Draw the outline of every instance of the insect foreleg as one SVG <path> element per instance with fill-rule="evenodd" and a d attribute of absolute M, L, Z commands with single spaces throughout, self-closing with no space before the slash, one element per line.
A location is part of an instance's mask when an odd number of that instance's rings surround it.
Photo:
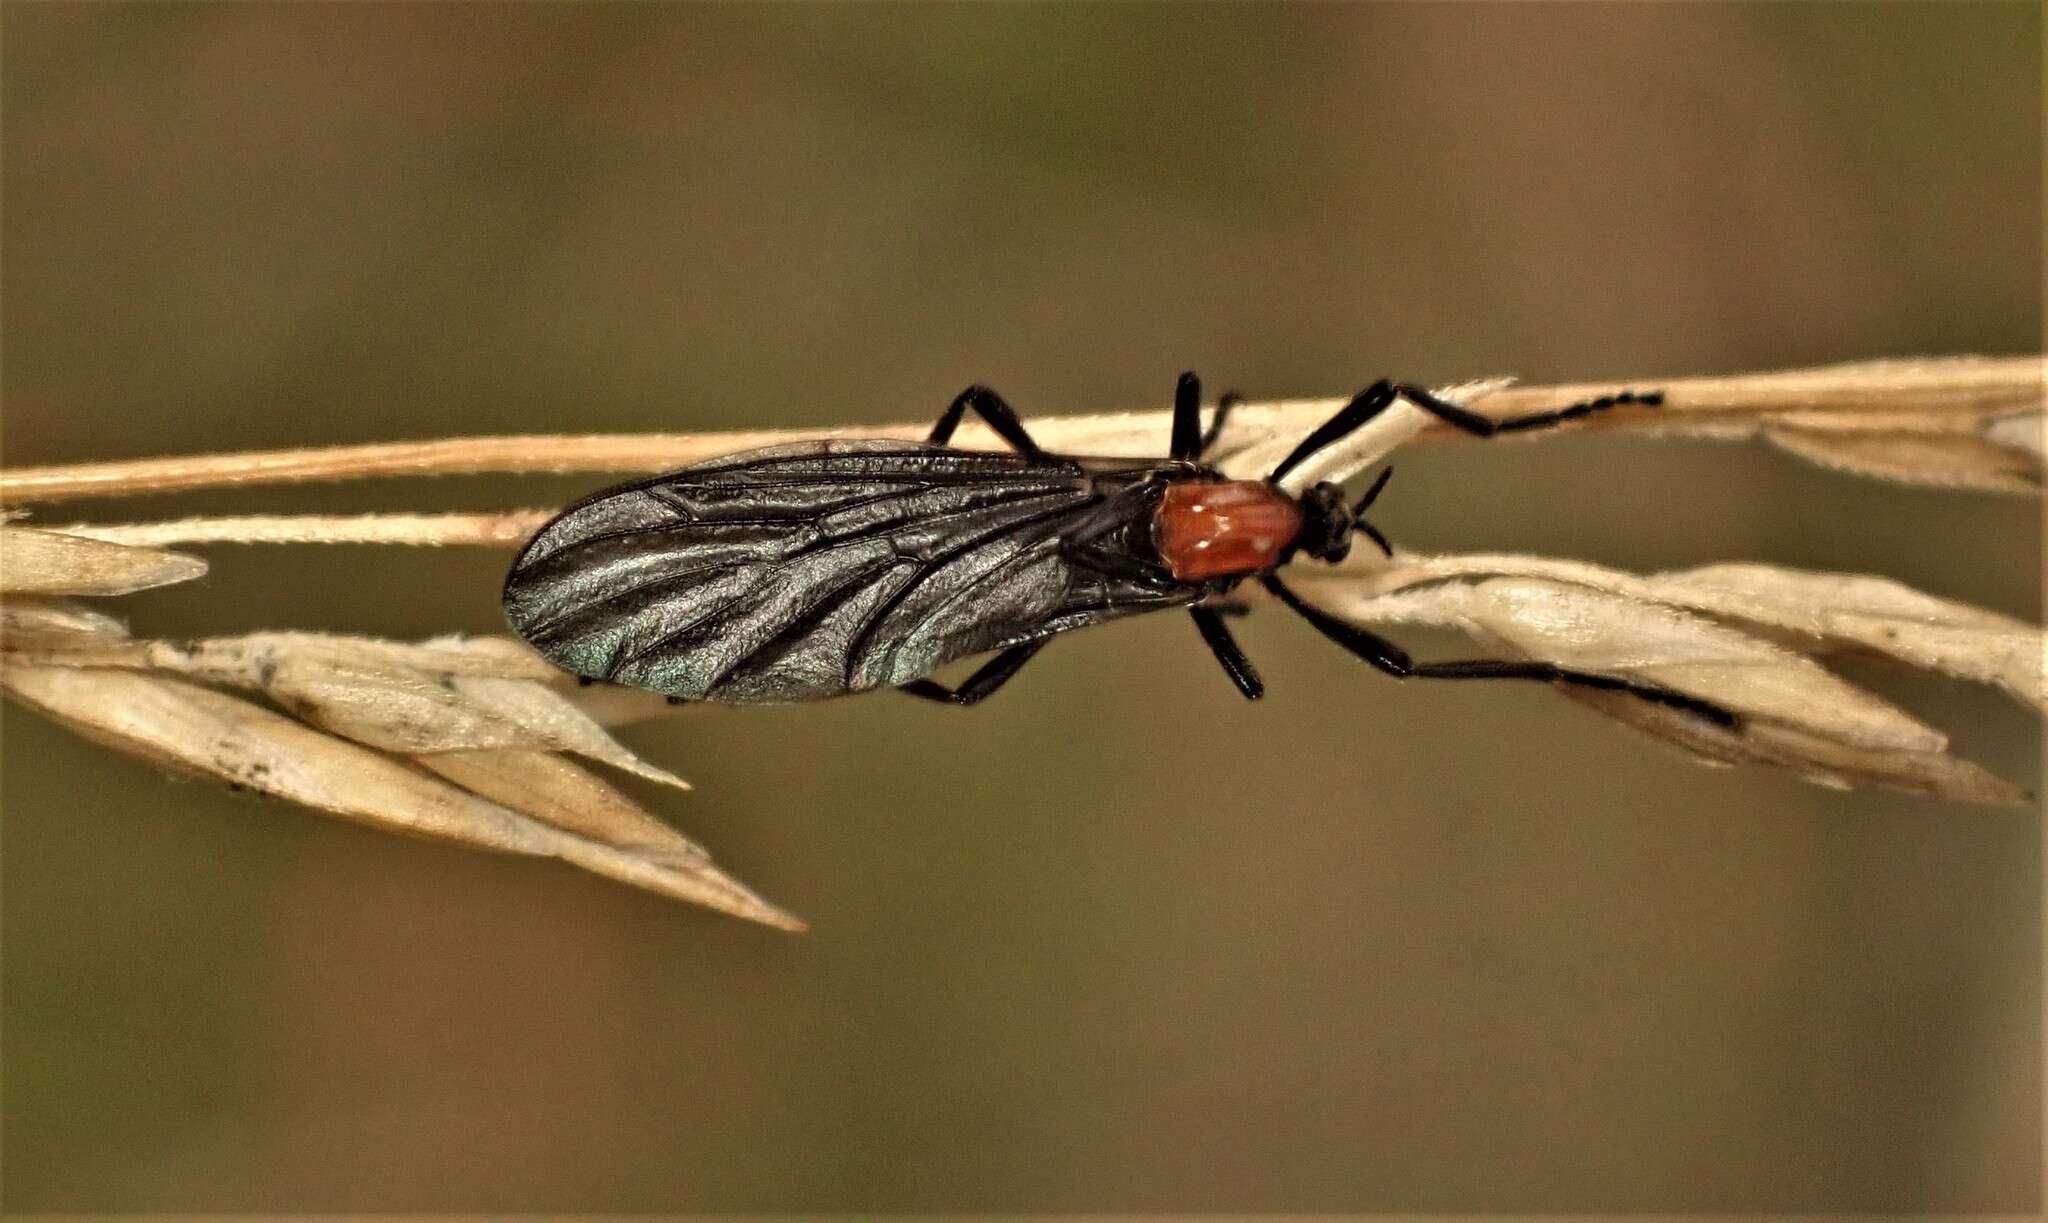
<path fill-rule="evenodd" d="M 1272 472 L 1268 479 L 1276 483 L 1303 461 L 1361 428 L 1403 398 L 1459 428 L 1481 436 L 1491 436 L 1498 428 L 1493 420 L 1438 398 L 1423 388 L 1382 379 L 1360 392 L 1341 409 L 1310 434 Z"/>
<path fill-rule="evenodd" d="M 1268 573 L 1262 580 L 1267 589 L 1325 636 L 1382 671 L 1399 678 L 1479 679 L 1517 679 L 1564 683 L 1626 693 L 1651 702 L 1683 710 L 1726 728 L 1739 724 L 1736 715 L 1712 703 L 1666 688 L 1594 673 L 1571 670 L 1550 663 L 1516 660 L 1474 659 L 1417 664 L 1404 650 L 1377 635 L 1337 618 L 1305 602 L 1276 577 Z"/>
<path fill-rule="evenodd" d="M 1257 700 L 1264 694 L 1264 686 L 1255 669 L 1235 641 L 1217 610 L 1205 606 L 1197 605 L 1189 608 L 1190 614 L 1203 638 L 1231 680 L 1248 700 Z"/>
<path fill-rule="evenodd" d="M 947 444 L 966 411 L 971 407 L 1008 444 L 1023 455 L 1036 458 L 1044 453 L 1029 435 L 1014 409 L 995 392 L 984 386 L 974 385 L 957 395 L 934 426 L 927 440 L 931 444 Z"/>
<path fill-rule="evenodd" d="M 956 688 L 950 689 L 930 679 L 919 679 L 900 686 L 899 690 L 910 695 L 936 702 L 970 707 L 991 695 L 1016 674 L 1049 640 L 1042 638 L 1006 649 L 977 670 Z"/>
<path fill-rule="evenodd" d="M 1495 428 L 1500 432 L 1526 431 L 1547 427 L 1612 407 L 1631 404 L 1655 407 L 1662 405 L 1664 398 L 1662 392 L 1637 393 L 1628 389 L 1613 395 L 1606 395 L 1571 405 L 1563 409 L 1533 413 L 1500 419 Z"/>
<path fill-rule="evenodd" d="M 1661 405 L 1663 397 L 1659 391 L 1642 394 L 1626 391 L 1578 403 L 1565 408 L 1496 420 L 1444 400 L 1422 387 L 1383 379 L 1366 388 L 1307 438 L 1275 468 L 1269 479 L 1276 482 L 1301 462 L 1361 428 L 1399 400 L 1405 400 L 1457 428 L 1477 436 L 1490 437 L 1500 432 L 1526 431 L 1546 427 L 1623 404 Z"/>

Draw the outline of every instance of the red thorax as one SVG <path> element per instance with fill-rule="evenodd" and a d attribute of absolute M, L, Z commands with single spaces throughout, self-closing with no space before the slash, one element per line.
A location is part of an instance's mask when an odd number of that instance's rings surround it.
<path fill-rule="evenodd" d="M 1274 567 L 1302 532 L 1303 514 L 1295 499 L 1264 481 L 1180 482 L 1168 486 L 1154 516 L 1154 541 L 1159 554 L 1176 579 L 1192 582 L 1254 573 Z"/>

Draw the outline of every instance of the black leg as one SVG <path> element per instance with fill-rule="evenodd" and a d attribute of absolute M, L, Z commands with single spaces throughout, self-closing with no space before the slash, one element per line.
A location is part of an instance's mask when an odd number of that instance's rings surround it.
<path fill-rule="evenodd" d="M 1501 431 L 1525 431 L 1553 425 L 1625 403 L 1655 406 L 1664 399 L 1659 391 L 1638 395 L 1631 391 L 1603 397 L 1561 409 L 1496 420 L 1436 397 L 1424 387 L 1382 380 L 1362 391 L 1307 438 L 1268 477 L 1276 482 L 1307 458 L 1356 431 L 1398 401 L 1404 399 L 1453 426 L 1478 436 L 1490 437 Z"/>
<path fill-rule="evenodd" d="M 1192 461 L 1198 459 L 1202 450 L 1201 439 L 1200 412 L 1201 385 L 1198 377 L 1192 370 L 1181 374 L 1177 382 L 1172 422 L 1169 459 Z"/>
<path fill-rule="evenodd" d="M 1283 603 L 1305 619 L 1324 635 L 1377 668 L 1391 675 L 1405 677 L 1413 671 L 1413 662 L 1405 651 L 1380 637 L 1350 624 L 1302 600 L 1274 575 L 1269 573 L 1262 577 L 1262 584 Z"/>
<path fill-rule="evenodd" d="M 1200 441 L 1199 453 L 1204 456 L 1214 447 L 1221 435 L 1228 417 L 1232 410 L 1242 402 L 1242 396 L 1233 391 L 1226 393 L 1220 398 L 1208 429 L 1203 434 Z"/>
<path fill-rule="evenodd" d="M 900 686 L 900 691 L 923 699 L 962 706 L 971 706 L 990 696 L 1017 673 L 1046 643 L 1049 638 L 1024 643 L 1005 650 L 977 670 L 955 689 L 949 689 L 933 680 L 921 679 Z"/>
<path fill-rule="evenodd" d="M 1632 404 L 1655 407 L 1662 405 L 1664 397 L 1661 392 L 1636 393 L 1632 391 L 1623 391 L 1613 395 L 1602 396 L 1557 410 L 1526 414 L 1499 420 L 1496 427 L 1498 432 L 1516 432 L 1544 428 L 1617 406 Z"/>
<path fill-rule="evenodd" d="M 1277 482 L 1303 461 L 1361 428 L 1403 398 L 1457 427 L 1481 436 L 1490 436 L 1497 428 L 1491 419 L 1437 398 L 1422 388 L 1382 379 L 1359 393 L 1349 403 L 1310 434 L 1272 472 L 1268 479 Z"/>
<path fill-rule="evenodd" d="M 1383 552 L 1389 559 L 1394 555 L 1391 544 L 1377 528 L 1365 520 L 1363 516 L 1376 500 L 1390 479 L 1393 470 L 1390 466 L 1383 469 L 1368 490 L 1352 508 L 1354 519 L 1354 529 L 1368 536 Z"/>
<path fill-rule="evenodd" d="M 1409 675 L 1418 678 L 1454 679 L 1467 678 L 1505 678 L 1567 683 L 1582 687 L 1623 692 L 1643 700 L 1688 712 L 1725 728 L 1735 728 L 1739 720 L 1736 715 L 1708 701 L 1655 685 L 1639 683 L 1610 676 L 1564 669 L 1548 663 L 1477 659 L 1415 664 Z"/>
<path fill-rule="evenodd" d="M 1392 467 L 1385 467 L 1367 491 L 1352 507 L 1353 516 L 1361 516 L 1371 508 L 1389 481 L 1392 473 Z"/>
<path fill-rule="evenodd" d="M 1030 457 L 1037 457 L 1043 453 L 1025 429 L 1015 411 L 995 391 L 977 384 L 964 390 L 954 399 L 935 425 L 927 440 L 933 444 L 947 444 L 966 411 L 972 407 L 1003 440 L 1020 453 Z"/>
<path fill-rule="evenodd" d="M 1375 526 L 1361 519 L 1354 522 L 1354 529 L 1368 536 L 1382 551 L 1387 558 L 1391 559 L 1394 554 L 1391 544 Z"/>
<path fill-rule="evenodd" d="M 1232 681 L 1247 699 L 1257 700 L 1264 694 L 1264 686 L 1251 663 L 1238 646 L 1217 610 L 1198 605 L 1190 608 L 1190 613 L 1203 638 Z"/>
<path fill-rule="evenodd" d="M 1739 720 L 1736 715 L 1712 703 L 1664 687 L 1562 668 L 1543 662 L 1482 659 L 1418 663 L 1395 644 L 1306 603 L 1270 573 L 1262 579 L 1267 589 L 1325 636 L 1382 671 L 1399 678 L 1466 679 L 1517 679 L 1564 683 L 1619 692 L 1688 712 L 1724 727 L 1735 727 Z"/>
<path fill-rule="evenodd" d="M 1180 586 L 1166 566 L 1138 558 L 1117 547 L 1088 542 L 1073 548 L 1066 554 L 1105 576 L 1131 582 L 1150 589 L 1165 592 L 1176 590 Z"/>

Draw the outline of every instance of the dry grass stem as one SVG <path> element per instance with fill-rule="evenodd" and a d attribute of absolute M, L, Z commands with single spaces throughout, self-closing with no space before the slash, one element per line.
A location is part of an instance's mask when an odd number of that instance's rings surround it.
<path fill-rule="evenodd" d="M 0 685 L 16 701 L 130 755 L 379 827 L 504 852 L 557 857 L 607 877 L 785 929 L 802 925 L 717 869 L 704 851 L 570 755 L 674 787 L 686 783 L 627 750 L 604 727 L 673 712 L 660 696 L 607 686 L 580 687 L 518 640 L 446 636 L 416 643 L 285 630 L 178 642 L 131 636 L 124 622 L 83 601 L 197 578 L 206 563 L 164 545 L 331 543 L 516 547 L 552 513 L 523 508 L 493 513 L 239 516 L 31 528 L 0 511 Z M 1962 802 L 2019 803 L 2024 792 L 1952 752 L 1943 733 L 1827 670 L 1824 659 L 1850 652 L 2001 690 L 2036 712 L 2048 707 L 2040 628 L 1874 577 L 1733 563 L 1641 576 L 1574 561 L 1507 555 L 1382 557 L 1360 548 L 1345 565 L 1295 570 L 1302 596 L 1357 624 L 1420 623 L 1462 631 L 1489 651 L 1668 686 L 1739 713 L 1734 730 L 1621 694 L 1567 687 L 1566 694 L 1711 763 L 1769 763 L 1830 787 L 1880 785 Z M 1908 482 L 2007 492 L 2040 490 L 2043 361 L 2029 357 L 1888 361 L 1746 376 L 1536 387 L 1490 379 L 1441 392 L 1489 414 L 1509 415 L 1562 406 L 1628 387 L 1665 391 L 1663 408 L 1620 407 L 1564 427 L 1731 440 L 1758 437 L 1840 470 Z M 15 503 L 356 477 L 526 471 L 653 472 L 749 447 L 822 435 L 775 431 L 692 435 L 476 438 L 0 471 L 0 501 Z M 1258 477 L 1343 400 L 1248 404 L 1233 415 L 1218 452 L 1226 473 Z M 1069 453 L 1157 456 L 1169 429 L 1164 411 L 1032 419 L 1028 427 L 1048 448 Z M 1463 437 L 1405 404 L 1295 471 L 1289 485 L 1350 478 L 1409 441 Z M 923 437 L 929 423 L 823 433 L 847 437 Z M 998 445 L 984 429 L 964 426 L 956 441 L 972 448 Z"/>
<path fill-rule="evenodd" d="M 252 515 L 192 518 L 129 524 L 72 524 L 48 529 L 77 537 L 131 546 L 214 544 L 387 544 L 421 546 L 517 546 L 548 520 L 555 511 L 542 508 L 480 513 L 319 515 Z"/>
<path fill-rule="evenodd" d="M 1666 392 L 1661 409 L 1618 409 L 1567 426 L 1568 430 L 1612 430 L 1731 439 L 1763 436 L 1818 457 L 1836 440 L 1844 447 L 1834 465 L 1879 476 L 2004 491 L 2039 488 L 2044 365 L 2041 357 L 1948 357 L 1878 361 L 1748 375 L 1635 380 L 1627 385 Z M 177 457 L 16 469 L 0 474 L 0 504 L 354 478 L 519 472 L 657 472 L 744 449 L 821 436 L 921 438 L 931 427 L 928 418 L 903 424 L 830 430 L 781 430 L 694 434 L 546 435 L 465 438 Z M 1030 428 L 1043 445 L 1067 453 L 1148 457 L 1160 453 L 1170 424 L 1167 411 L 1034 418 Z M 1244 404 L 1221 441 L 1225 452 L 1304 434 L 1342 405 L 1340 397 Z M 1619 383 L 1514 386 L 1497 379 L 1468 406 L 1496 417 L 1559 407 L 1613 391 Z M 955 443 L 968 448 L 1000 448 L 1000 442 L 977 422 L 962 425 Z M 1943 460 L 1923 470 L 1897 471 L 1887 446 Z M 1431 422 L 1419 431 L 1428 440 L 1457 440 L 1467 436 Z M 1850 449 L 1869 451 L 1870 467 L 1859 466 Z"/>

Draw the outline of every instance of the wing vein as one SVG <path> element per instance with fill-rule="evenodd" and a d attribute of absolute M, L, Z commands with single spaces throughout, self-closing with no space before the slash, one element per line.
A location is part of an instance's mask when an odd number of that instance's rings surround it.
<path fill-rule="evenodd" d="M 903 588 L 895 592 L 864 620 L 861 628 L 849 642 L 847 653 L 849 660 L 857 660 L 866 650 L 869 640 L 884 618 L 902 604 L 907 597 L 949 562 L 982 546 L 992 539 L 1039 525 L 1047 521 L 1092 505 L 1093 500 L 1075 505 L 1063 506 L 1054 510 L 1004 524 L 1001 528 L 983 534 L 931 558 Z"/>

